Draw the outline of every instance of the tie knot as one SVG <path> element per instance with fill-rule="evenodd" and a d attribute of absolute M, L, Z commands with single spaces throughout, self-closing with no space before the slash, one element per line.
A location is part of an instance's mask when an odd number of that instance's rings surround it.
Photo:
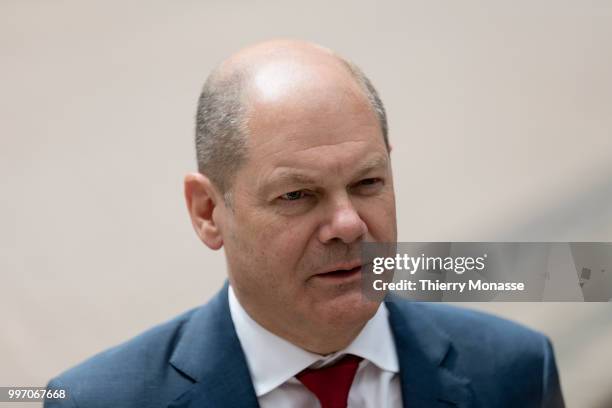
<path fill-rule="evenodd" d="M 348 395 L 355 375 L 362 358 L 353 355 L 347 354 L 336 362 L 328 366 L 316 369 L 306 369 L 296 375 L 297 379 L 316 396 L 320 403 L 322 408 L 347 408 Z"/>

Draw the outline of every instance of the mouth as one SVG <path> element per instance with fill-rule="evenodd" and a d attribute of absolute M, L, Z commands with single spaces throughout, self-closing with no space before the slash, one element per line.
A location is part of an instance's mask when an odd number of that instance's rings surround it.
<path fill-rule="evenodd" d="M 354 263 L 342 265 L 338 265 L 331 268 L 323 272 L 317 274 L 313 277 L 327 281 L 340 282 L 352 280 L 360 277 L 363 266 L 360 261 L 359 263 Z"/>

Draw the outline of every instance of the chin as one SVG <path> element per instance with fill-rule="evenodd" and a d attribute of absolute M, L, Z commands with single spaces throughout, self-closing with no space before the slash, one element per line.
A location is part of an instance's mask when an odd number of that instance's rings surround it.
<path fill-rule="evenodd" d="M 333 298 L 322 301 L 315 307 L 317 320 L 336 326 L 354 326 L 364 324 L 374 316 L 381 302 L 368 299 L 359 291 L 340 295 Z"/>

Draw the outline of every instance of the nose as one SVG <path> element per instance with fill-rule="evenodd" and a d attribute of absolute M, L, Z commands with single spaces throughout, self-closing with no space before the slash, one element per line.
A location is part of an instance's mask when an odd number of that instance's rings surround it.
<path fill-rule="evenodd" d="M 361 217 L 351 202 L 349 198 L 345 196 L 331 203 L 331 208 L 327 221 L 321 227 L 319 231 L 319 238 L 322 243 L 326 244 L 335 241 L 342 241 L 343 243 L 350 244 L 364 237 L 368 231 L 367 225 Z"/>

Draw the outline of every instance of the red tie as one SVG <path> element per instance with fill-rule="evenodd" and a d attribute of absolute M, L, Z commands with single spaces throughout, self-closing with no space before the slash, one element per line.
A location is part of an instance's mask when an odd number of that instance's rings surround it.
<path fill-rule="evenodd" d="M 352 355 L 346 355 L 333 364 L 319 369 L 306 369 L 296 375 L 296 378 L 304 384 L 318 399 L 322 408 L 346 408 L 349 391 L 359 364 L 362 358 Z"/>

